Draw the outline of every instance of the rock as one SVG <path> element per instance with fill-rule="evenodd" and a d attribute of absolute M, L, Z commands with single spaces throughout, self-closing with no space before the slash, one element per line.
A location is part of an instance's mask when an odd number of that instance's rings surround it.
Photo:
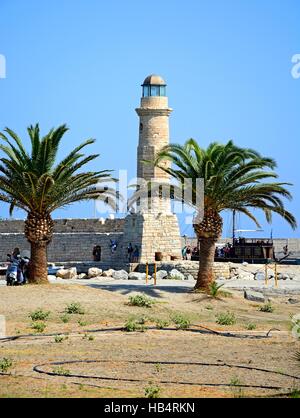
<path fill-rule="evenodd" d="M 252 272 L 239 269 L 237 273 L 236 279 L 247 280 L 254 280 L 255 278 L 254 273 L 252 273 Z"/>
<path fill-rule="evenodd" d="M 49 266 L 48 269 L 48 275 L 52 275 L 56 276 L 56 275 L 59 270 L 63 270 L 64 268 L 64 266 L 62 266 L 58 267 L 54 265 L 55 266 Z"/>
<path fill-rule="evenodd" d="M 160 280 L 167 279 L 168 275 L 168 272 L 164 270 L 158 270 L 157 273 L 157 280 Z"/>
<path fill-rule="evenodd" d="M 238 277 L 239 279 L 246 280 L 250 280 L 254 281 L 255 280 L 255 276 L 253 274 L 249 273 L 250 274 L 243 274 Z"/>
<path fill-rule="evenodd" d="M 290 280 L 290 276 L 287 274 L 279 273 L 277 277 L 278 277 L 278 280 Z"/>
<path fill-rule="evenodd" d="M 172 280 L 184 280 L 185 278 L 184 274 L 183 274 L 179 271 L 176 269 L 172 269 L 169 274 L 169 278 Z"/>
<path fill-rule="evenodd" d="M 113 276 L 112 274 L 113 279 L 118 280 L 128 280 L 128 276 L 129 276 L 127 272 L 125 270 L 121 270 L 119 271 L 114 271 Z"/>
<path fill-rule="evenodd" d="M 83 280 L 90 278 L 84 273 L 80 274 L 76 277 L 78 278 L 76 279 Z"/>
<path fill-rule="evenodd" d="M 261 272 L 257 272 L 254 277 L 256 279 L 254 280 L 261 281 L 265 280 L 265 274 Z"/>
<path fill-rule="evenodd" d="M 255 274 L 255 280 L 265 280 L 265 270 L 258 270 Z M 267 271 L 268 277 L 269 280 L 275 277 L 275 273 L 272 269 L 268 269 Z"/>
<path fill-rule="evenodd" d="M 264 303 L 265 302 L 265 298 L 263 294 L 262 293 L 248 290 L 247 289 L 244 293 L 244 298 L 250 301 L 256 302 L 260 302 Z"/>
<path fill-rule="evenodd" d="M 288 300 L 289 305 L 290 304 L 298 304 L 300 301 L 296 299 L 290 298 Z"/>
<path fill-rule="evenodd" d="M 48 275 L 48 281 L 54 281 L 58 278 L 56 276 L 52 275 Z"/>
<path fill-rule="evenodd" d="M 111 281 L 112 279 L 112 277 L 103 277 L 103 275 L 95 277 L 91 280 L 96 280 L 107 281 Z"/>
<path fill-rule="evenodd" d="M 239 274 L 239 269 L 235 266 L 236 267 L 231 267 L 230 270 L 230 278 L 238 278 Z"/>
<path fill-rule="evenodd" d="M 61 269 L 57 271 L 56 276 L 56 277 L 61 278 L 65 280 L 76 279 L 77 277 L 77 270 L 75 266 L 74 268 L 66 269 Z"/>
<path fill-rule="evenodd" d="M 93 267 L 88 270 L 88 278 L 94 278 L 102 275 L 102 270 L 98 268 Z"/>
<path fill-rule="evenodd" d="M 185 276 L 185 280 L 188 281 L 195 281 L 194 275 L 193 277 L 191 274 L 189 274 Z"/>
<path fill-rule="evenodd" d="M 236 267 L 231 267 L 230 272 L 230 277 L 231 279 L 248 280 L 254 280 L 255 278 L 254 273 L 248 270 L 243 269 L 239 267 L 235 266 Z M 246 262 L 246 266 L 244 263 L 243 266 L 246 267 L 249 265 Z"/>
<path fill-rule="evenodd" d="M 128 275 L 128 280 L 146 280 L 146 273 L 133 272 Z"/>
<path fill-rule="evenodd" d="M 112 269 L 108 269 L 110 270 L 103 271 L 102 276 L 105 277 L 113 277 L 113 273 L 116 271 Z"/>

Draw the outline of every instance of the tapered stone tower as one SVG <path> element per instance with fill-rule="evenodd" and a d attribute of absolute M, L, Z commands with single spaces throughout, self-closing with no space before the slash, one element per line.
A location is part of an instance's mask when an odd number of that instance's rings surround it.
<path fill-rule="evenodd" d="M 162 261 L 168 261 L 174 258 L 181 258 L 181 242 L 177 216 L 172 214 L 170 199 L 159 196 L 159 192 L 168 194 L 169 189 L 170 179 L 168 174 L 150 164 L 145 164 L 145 160 L 152 161 L 157 153 L 165 146 L 169 144 L 169 120 L 172 110 L 168 105 L 168 99 L 166 95 L 166 84 L 160 76 L 152 75 L 146 78 L 142 86 L 143 92 L 140 106 L 136 111 L 140 119 L 139 128 L 139 141 L 137 155 L 137 178 L 146 181 L 162 185 L 153 194 L 152 199 L 141 199 L 139 204 L 137 213 L 129 215 L 126 219 L 125 228 L 125 244 L 137 245 L 139 249 L 139 262 L 153 262 L 157 259 L 162 257 Z"/>

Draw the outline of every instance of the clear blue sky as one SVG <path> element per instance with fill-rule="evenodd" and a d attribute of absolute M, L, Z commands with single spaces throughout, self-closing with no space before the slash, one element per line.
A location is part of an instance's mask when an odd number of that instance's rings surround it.
<path fill-rule="evenodd" d="M 7 79 L 0 79 L 0 130 L 9 125 L 25 139 L 27 125 L 39 121 L 43 132 L 66 121 L 72 130 L 65 138 L 61 152 L 61 156 L 88 137 L 97 137 L 97 143 L 89 150 L 101 152 L 101 159 L 90 168 L 128 169 L 131 176 L 135 176 L 138 133 L 138 120 L 134 110 L 138 105 L 141 93 L 140 84 L 147 75 L 153 73 L 161 74 L 167 81 L 170 104 L 174 109 L 171 121 L 171 141 L 182 142 L 192 136 L 204 146 L 214 140 L 224 142 L 232 138 L 239 146 L 250 146 L 277 160 L 282 180 L 293 182 L 294 201 L 287 206 L 298 215 L 300 203 L 299 158 L 299 136 L 300 80 L 291 78 L 292 56 L 300 52 L 300 4 L 299 0 L 119 0 L 0 0 L 0 54 L 5 55 L 7 62 Z M 93 216 L 92 203 L 83 203 L 55 213 L 60 217 L 89 217 Z M 274 218 L 274 236 L 289 237 L 299 236 L 299 231 L 293 232 L 280 218 Z M 230 232 L 229 217 L 225 216 L 225 236 Z M 1 203 L 0 216 L 7 217 L 7 208 Z M 254 226 L 241 218 L 241 228 Z M 271 227 L 264 223 L 265 235 L 269 236 Z M 16 217 L 23 215 L 17 212 Z"/>

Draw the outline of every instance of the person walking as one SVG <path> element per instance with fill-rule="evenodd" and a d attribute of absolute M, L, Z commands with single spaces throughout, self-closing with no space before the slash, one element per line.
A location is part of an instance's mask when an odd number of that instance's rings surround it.
<path fill-rule="evenodd" d="M 129 263 L 131 263 L 133 259 L 133 254 L 134 250 L 131 242 L 128 246 L 127 250 L 128 258 Z"/>

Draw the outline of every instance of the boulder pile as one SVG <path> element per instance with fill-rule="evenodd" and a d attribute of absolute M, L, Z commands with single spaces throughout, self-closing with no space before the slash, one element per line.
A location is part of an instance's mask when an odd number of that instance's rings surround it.
<path fill-rule="evenodd" d="M 139 281 L 146 280 L 146 273 L 135 272 L 129 273 L 124 270 L 116 270 L 110 269 L 104 271 L 95 267 L 93 267 L 88 270 L 87 274 L 83 273 L 78 275 L 76 268 L 72 268 L 66 269 L 64 268 L 57 271 L 56 276 L 52 275 L 48 276 L 49 280 L 54 280 L 58 278 L 66 280 L 72 280 L 76 279 L 81 280 L 122 280 Z M 157 280 L 176 280 L 180 281 L 189 280 L 194 280 L 194 277 L 190 274 L 184 274 L 177 269 L 173 269 L 169 271 L 163 270 L 158 270 L 156 274 Z M 154 273 L 152 276 L 148 276 L 148 280 L 154 280 Z"/>
<path fill-rule="evenodd" d="M 266 277 L 265 266 L 253 266 L 249 264 L 245 263 L 243 265 L 233 264 L 230 268 L 230 279 L 243 280 L 264 281 Z M 280 271 L 277 276 L 277 280 L 290 281 L 288 280 L 300 281 L 300 270 L 298 274 L 292 271 L 288 273 Z M 268 268 L 267 271 L 268 280 L 275 280 L 275 272 L 273 268 Z M 284 270 L 284 266 L 280 266 L 280 270 Z"/>

